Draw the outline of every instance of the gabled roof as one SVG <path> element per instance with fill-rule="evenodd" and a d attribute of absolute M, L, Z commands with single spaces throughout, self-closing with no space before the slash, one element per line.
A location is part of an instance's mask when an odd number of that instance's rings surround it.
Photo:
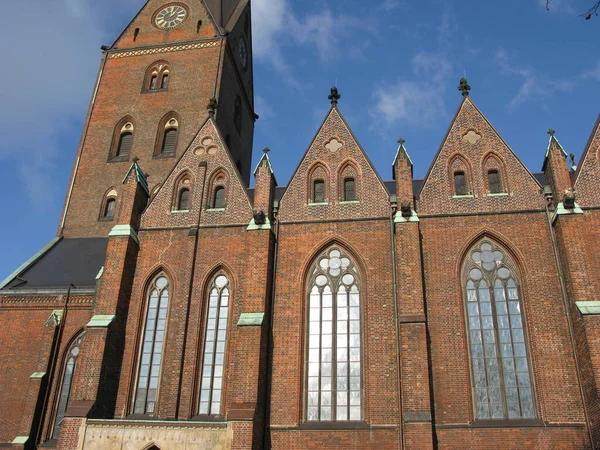
<path fill-rule="evenodd" d="M 435 156 L 430 165 L 427 173 L 423 181 L 421 188 L 418 193 L 415 192 L 416 196 L 420 197 L 422 190 L 427 183 L 433 169 L 451 132 L 463 107 L 467 103 L 469 103 L 483 119 L 491 129 L 507 148 L 514 156 L 518 162 L 537 184 L 541 186 L 538 180 L 524 164 L 512 149 L 506 142 L 487 118 L 475 104 L 469 96 L 464 96 L 454 116 L 442 141 Z"/>
<path fill-rule="evenodd" d="M 133 171 L 139 184 L 140 184 L 147 194 L 150 195 L 149 189 L 147 181 L 146 176 L 136 161 L 130 166 L 130 167 L 123 180 L 123 184 L 126 182 L 129 176 Z"/>
<path fill-rule="evenodd" d="M 405 155 L 409 162 L 411 167 L 411 172 L 414 165 L 412 160 L 405 146 L 403 141 L 400 141 L 392 166 L 392 175 L 395 180 L 395 172 L 394 168 L 396 165 L 400 156 L 403 154 Z"/>
<path fill-rule="evenodd" d="M 268 149 L 265 149 L 263 155 L 259 161 L 253 173 L 255 177 L 256 176 L 261 165 L 265 162 L 270 172 L 273 176 L 275 179 L 274 174 L 274 172 L 270 159 L 268 155 Z M 276 180 L 275 181 L 275 185 L 277 185 Z"/>
<path fill-rule="evenodd" d="M 568 155 L 567 153 L 554 135 L 552 134 L 550 137 L 545 155 L 542 171 L 546 171 L 546 166 L 550 155 L 551 149 L 553 144 L 556 145 L 563 154 L 565 158 L 569 156 Z"/>
<path fill-rule="evenodd" d="M 590 150 L 592 142 L 600 127 L 600 115 L 599 115 L 593 127 L 592 131 L 588 140 L 576 171 L 575 172 L 575 177 L 574 184 L 576 183 L 582 170 L 582 168 L 588 158 L 588 154 Z"/>

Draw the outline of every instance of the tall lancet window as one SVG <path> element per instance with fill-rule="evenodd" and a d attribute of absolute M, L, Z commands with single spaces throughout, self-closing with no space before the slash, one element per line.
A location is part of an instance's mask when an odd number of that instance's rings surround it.
<path fill-rule="evenodd" d="M 135 414 L 143 414 L 154 415 L 156 411 L 156 406 L 158 395 L 158 390 L 165 337 L 167 315 L 169 299 L 169 282 L 164 274 L 159 274 L 150 285 L 148 292 L 148 305 L 146 317 L 140 366 L 138 377 L 134 410 Z"/>
<path fill-rule="evenodd" d="M 339 247 L 332 247 L 318 258 L 310 274 L 308 286 L 308 356 L 306 386 L 306 421 L 357 421 L 362 419 L 362 405 L 361 302 L 359 275 L 353 260 Z"/>
<path fill-rule="evenodd" d="M 532 385 L 531 368 L 524 324 L 523 307 L 517 270 L 511 258 L 504 250 L 487 240 L 483 240 L 470 252 L 463 268 L 464 278 L 466 285 L 466 304 L 468 320 L 475 412 L 477 419 L 526 419 L 535 418 L 534 394 Z"/>
<path fill-rule="evenodd" d="M 222 394 L 224 385 L 224 372 L 226 357 L 228 324 L 230 297 L 230 289 L 229 282 L 226 276 L 222 274 L 217 276 L 213 282 L 209 291 L 209 299 L 204 346 L 204 350 L 199 413 L 203 415 L 221 415 Z"/>
<path fill-rule="evenodd" d="M 80 348 L 84 338 L 85 332 L 80 333 L 71 345 L 66 356 L 66 362 L 63 370 L 61 383 L 53 429 L 52 430 L 52 439 L 58 439 L 63 424 L 64 416 L 70 397 L 74 374 L 77 366 L 77 362 L 80 351 Z"/>

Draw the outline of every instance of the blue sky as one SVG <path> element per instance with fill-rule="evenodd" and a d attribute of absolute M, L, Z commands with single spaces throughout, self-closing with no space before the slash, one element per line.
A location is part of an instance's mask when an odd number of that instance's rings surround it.
<path fill-rule="evenodd" d="M 256 110 L 261 117 L 256 126 L 254 161 L 268 145 L 279 184 L 286 184 L 328 110 L 328 89 L 336 82 L 342 95 L 339 107 L 383 178 L 389 180 L 398 137 L 402 136 L 414 162 L 416 178 L 424 176 L 462 98 L 457 90 L 458 80 L 466 74 L 472 87 L 471 97 L 531 171 L 540 171 L 550 126 L 566 149 L 579 158 L 600 110 L 600 55 L 596 47 L 600 39 L 600 17 L 587 21 L 577 16 L 589 8 L 594 0 L 552 0 L 551 11 L 545 11 L 546 0 L 462 1 L 424 0 L 253 0 L 254 55 Z M 87 107 L 100 61 L 100 44 L 110 44 L 145 1 L 141 0 L 22 0 L 2 28 L 10 40 L 0 47 L 0 56 L 5 63 L 3 88 L 0 92 L 0 132 L 4 138 L 0 148 L 0 190 L 8 204 L 1 222 L 0 279 L 9 274 L 50 240 L 55 234 Z"/>

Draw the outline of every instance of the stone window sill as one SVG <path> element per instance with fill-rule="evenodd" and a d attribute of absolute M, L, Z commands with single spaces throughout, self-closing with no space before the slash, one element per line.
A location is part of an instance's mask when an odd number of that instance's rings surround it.
<path fill-rule="evenodd" d="M 297 428 L 307 430 L 341 430 L 368 429 L 369 425 L 364 421 L 345 421 L 335 422 L 327 421 L 320 422 L 314 421 L 316 422 L 304 422 Z"/>
<path fill-rule="evenodd" d="M 320 202 L 316 203 L 314 202 L 310 202 L 309 201 L 308 206 L 325 206 L 329 205 L 329 202 Z"/>
<path fill-rule="evenodd" d="M 169 88 L 165 88 L 163 89 L 152 89 L 144 90 L 143 89 L 142 94 L 150 94 L 166 92 L 168 89 Z"/>
<path fill-rule="evenodd" d="M 185 214 L 190 212 L 190 210 L 175 210 L 171 211 L 171 214 Z"/>
<path fill-rule="evenodd" d="M 114 221 L 114 216 L 112 217 L 102 217 L 98 219 L 98 222 L 110 222 Z"/>
<path fill-rule="evenodd" d="M 210 212 L 223 212 L 227 209 L 225 208 L 209 208 L 205 211 Z"/>
<path fill-rule="evenodd" d="M 468 195 L 453 195 L 452 198 L 455 199 L 472 198 L 474 198 L 474 195 L 470 194 Z"/>
<path fill-rule="evenodd" d="M 176 154 L 174 153 L 170 153 L 166 154 L 162 153 L 160 153 L 153 156 L 153 159 L 162 159 L 175 158 L 176 156 Z"/>
<path fill-rule="evenodd" d="M 353 201 L 340 201 L 339 204 L 342 205 L 356 204 L 360 204 L 360 201 L 356 200 L 351 200 Z"/>
<path fill-rule="evenodd" d="M 510 194 L 505 192 L 503 193 L 489 193 L 485 195 L 488 197 L 502 197 L 509 196 Z"/>

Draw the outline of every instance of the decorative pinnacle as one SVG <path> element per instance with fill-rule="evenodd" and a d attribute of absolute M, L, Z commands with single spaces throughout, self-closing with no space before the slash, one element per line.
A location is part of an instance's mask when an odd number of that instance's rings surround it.
<path fill-rule="evenodd" d="M 265 147 L 263 150 L 264 154 L 268 154 L 270 152 L 270 148 L 269 147 Z"/>
<path fill-rule="evenodd" d="M 208 112 L 211 117 L 214 117 L 218 104 L 217 100 L 215 98 L 211 98 L 208 103 L 207 108 Z"/>
<path fill-rule="evenodd" d="M 328 98 L 331 102 L 332 105 L 337 105 L 338 102 L 341 97 L 341 96 L 338 91 L 337 86 L 336 88 L 335 86 L 331 88 L 331 93 L 328 97 Z"/>
<path fill-rule="evenodd" d="M 138 158 L 137 156 L 133 158 L 133 162 L 137 164 L 139 160 L 139 156 Z"/>
<path fill-rule="evenodd" d="M 556 132 L 554 129 L 550 128 L 547 133 L 548 134 L 551 136 L 554 136 Z"/>
<path fill-rule="evenodd" d="M 405 139 L 401 138 L 399 138 L 397 142 L 402 146 L 406 141 Z"/>
<path fill-rule="evenodd" d="M 468 83 L 467 79 L 465 78 L 461 78 L 460 83 L 458 90 L 462 92 L 462 96 L 464 97 L 468 97 L 469 95 L 469 91 L 471 90 L 471 86 Z"/>

